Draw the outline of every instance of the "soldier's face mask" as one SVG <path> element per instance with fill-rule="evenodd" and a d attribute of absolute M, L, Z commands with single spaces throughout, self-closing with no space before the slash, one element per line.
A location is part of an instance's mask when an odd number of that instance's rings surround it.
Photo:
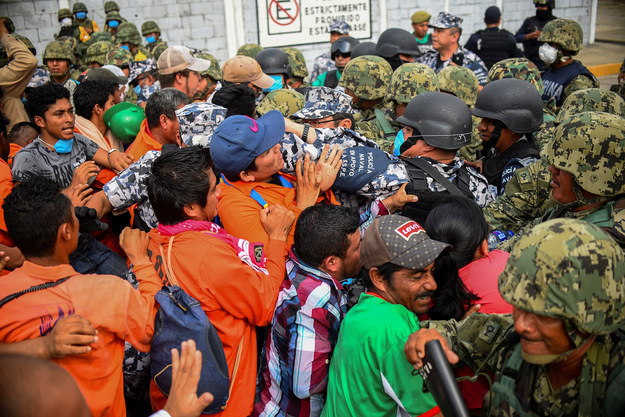
<path fill-rule="evenodd" d="M 536 16 L 538 20 L 546 20 L 552 17 L 552 9 L 548 7 L 544 8 L 540 8 L 540 10 L 537 6 L 536 12 Z"/>
<path fill-rule="evenodd" d="M 112 20 L 108 22 L 108 26 L 111 28 L 117 28 L 119 25 L 119 21 L 115 20 Z"/>
<path fill-rule="evenodd" d="M 129 46 L 126 44 L 122 45 L 120 45 L 120 47 L 128 51 L 130 51 Z"/>
<path fill-rule="evenodd" d="M 274 78 L 274 82 L 272 86 L 266 89 L 263 89 L 263 92 L 267 92 L 266 93 L 283 88 L 283 79 L 282 75 L 269 75 L 273 80 Z"/>
<path fill-rule="evenodd" d="M 60 21 L 62 27 L 67 27 L 71 26 L 72 22 L 72 19 L 68 17 L 64 18 Z"/>
<path fill-rule="evenodd" d="M 539 48 L 539 55 L 540 59 L 548 65 L 553 64 L 557 60 L 559 53 L 558 49 L 544 42 Z"/>
<path fill-rule="evenodd" d="M 75 15 L 78 20 L 82 20 L 86 18 L 86 14 L 88 13 L 84 12 L 77 12 Z"/>
<path fill-rule="evenodd" d="M 148 36 L 144 38 L 146 39 L 147 43 L 151 44 L 155 42 L 156 41 L 156 37 L 154 35 L 150 35 L 152 36 Z"/>

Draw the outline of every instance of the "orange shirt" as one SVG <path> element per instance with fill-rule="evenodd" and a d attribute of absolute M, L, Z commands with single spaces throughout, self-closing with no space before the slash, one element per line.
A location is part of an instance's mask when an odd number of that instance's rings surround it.
<path fill-rule="evenodd" d="M 129 154 L 137 161 L 144 155 L 149 151 L 154 150 L 161 150 L 162 144 L 155 140 L 150 132 L 149 128 L 147 124 L 147 118 L 142 123 L 139 132 L 134 140 L 125 152 Z"/>
<path fill-rule="evenodd" d="M 12 168 L 13 162 L 13 158 L 18 151 L 22 149 L 22 147 L 14 143 L 10 143 L 10 147 L 8 159 L 8 163 Z"/>
<path fill-rule="evenodd" d="M 284 242 L 271 240 L 265 249 L 267 275 L 257 271 L 240 260 L 233 247 L 220 239 L 200 231 L 187 231 L 176 234 L 171 253 L 171 268 L 175 274 L 178 284 L 191 296 L 198 300 L 212 324 L 216 329 L 222 342 L 231 379 L 238 347 L 242 341 L 242 352 L 236 377 L 233 383 L 231 396 L 225 411 L 214 416 L 227 417 L 236 417 L 247 416 L 252 412 L 256 382 L 257 357 L 256 326 L 267 326 L 271 321 L 280 285 L 285 275 L 285 262 L 288 248 Z M 159 244 L 163 245 L 163 254 L 167 258 L 170 236 L 166 236 L 153 229 L 150 233 L 149 251 L 160 276 L 164 276 Z M 164 405 L 166 398 L 152 382 L 150 392 L 153 409 L 161 409 Z"/>
<path fill-rule="evenodd" d="M 138 292 L 128 282 L 115 276 L 103 275 L 80 275 L 68 264 L 46 267 L 25 261 L 23 266 L 4 277 L 0 277 L 0 299 L 33 286 L 71 276 L 67 281 L 54 287 L 26 294 L 4 305 L 0 317 L 0 342 L 11 343 L 46 335 L 59 319 L 76 313 L 87 318 L 98 331 L 98 341 L 89 353 L 53 360 L 68 371 L 75 379 L 94 417 L 105 416 L 125 416 L 122 364 L 124 357 L 124 339 L 139 350 L 148 352 L 153 334 L 154 312 L 154 295 L 162 286 L 152 266 L 140 266 L 135 276 L 140 280 Z"/>
<path fill-rule="evenodd" d="M 13 185 L 11 170 L 8 164 L 4 160 L 0 159 L 0 243 L 1 243 L 7 246 L 14 246 L 14 243 L 8 234 L 4 217 L 4 212 L 2 206 L 6 197 L 11 193 Z"/>

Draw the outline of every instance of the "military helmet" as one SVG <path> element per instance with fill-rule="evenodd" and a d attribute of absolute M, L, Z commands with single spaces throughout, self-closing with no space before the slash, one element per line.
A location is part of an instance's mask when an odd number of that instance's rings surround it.
<path fill-rule="evenodd" d="M 13 35 L 15 39 L 19 40 L 20 41 L 25 44 L 27 48 L 31 51 L 33 55 L 36 55 L 36 49 L 32 43 L 27 37 L 14 33 Z"/>
<path fill-rule="evenodd" d="M 78 40 L 72 36 L 61 36 L 56 39 L 57 41 L 65 43 L 69 46 L 72 52 L 75 51 L 78 45 Z"/>
<path fill-rule="evenodd" d="M 521 237 L 512 249 L 506 266 L 499 278 L 499 290 L 503 298 L 516 308 L 542 316 L 558 318 L 564 321 L 567 331 L 574 330 L 595 334 L 612 333 L 625 325 L 625 253 L 614 240 L 609 237 L 596 225 L 578 219 L 553 219 L 535 226 L 528 234 Z"/>
<path fill-rule="evenodd" d="M 99 31 L 97 32 L 93 32 L 90 37 L 90 41 L 93 43 L 104 41 L 108 42 L 113 43 L 112 37 L 111 33 L 104 31 Z"/>
<path fill-rule="evenodd" d="M 265 48 L 257 44 L 253 44 L 249 43 L 251 44 L 245 44 L 240 47 L 237 51 L 236 55 L 249 56 L 247 57 L 255 58 L 256 54 Z"/>
<path fill-rule="evenodd" d="M 543 92 L 543 84 L 540 72 L 533 62 L 526 58 L 509 58 L 504 60 L 499 61 L 492 66 L 488 72 L 487 82 L 507 78 L 518 78 L 529 82 L 534 85 L 542 96 Z"/>
<path fill-rule="evenodd" d="M 118 31 L 125 28 L 131 28 L 135 31 L 138 32 L 137 26 L 134 23 L 130 22 L 121 22 L 118 27 Z"/>
<path fill-rule="evenodd" d="M 408 63 L 402 65 L 395 70 L 392 76 L 385 98 L 386 101 L 393 101 L 396 103 L 405 104 L 409 103 L 411 99 L 422 93 L 439 91 L 437 74 L 428 66 L 418 63 Z"/>
<path fill-rule="evenodd" d="M 411 33 L 403 29 L 397 28 L 390 28 L 383 32 L 378 39 L 376 47 L 376 55 L 386 58 L 390 58 L 398 54 L 402 54 L 415 56 L 420 54 L 417 41 Z"/>
<path fill-rule="evenodd" d="M 153 56 L 153 58 L 157 61 L 160 56 L 168 47 L 167 43 L 163 42 L 158 44 L 154 47 L 154 48 L 152 52 Z"/>
<path fill-rule="evenodd" d="M 119 12 L 120 10 L 119 6 L 115 1 L 109 0 L 104 3 L 104 10 L 105 14 L 107 14 L 112 11 L 114 11 Z"/>
<path fill-rule="evenodd" d="M 304 95 L 294 90 L 283 89 L 279 89 L 271 92 L 262 100 L 256 108 L 256 112 L 261 116 L 272 110 L 278 110 L 285 117 L 289 117 L 290 115 L 299 111 L 304 107 L 305 101 Z"/>
<path fill-rule="evenodd" d="M 351 59 L 361 56 L 368 55 L 375 55 L 376 43 L 372 42 L 361 42 L 354 46 L 352 50 Z"/>
<path fill-rule="evenodd" d="M 576 21 L 568 19 L 554 19 L 545 25 L 537 41 L 547 43 L 554 43 L 560 46 L 562 50 L 569 51 L 574 55 L 580 51 L 583 41 L 583 31 L 580 25 Z"/>
<path fill-rule="evenodd" d="M 133 61 L 133 57 L 131 52 L 121 47 L 117 47 L 110 50 L 107 56 L 107 65 L 114 65 L 121 68 L 129 67 L 131 61 Z"/>
<path fill-rule="evenodd" d="M 609 113 L 625 117 L 625 100 L 616 93 L 611 91 L 598 88 L 591 88 L 574 91 L 566 98 L 556 118 L 555 122 L 558 124 L 567 118 L 575 114 L 589 111 Z"/>
<path fill-rule="evenodd" d="M 57 20 L 60 22 L 62 19 L 67 18 L 72 18 L 72 12 L 67 8 L 60 8 L 57 14 Z"/>
<path fill-rule="evenodd" d="M 86 53 L 84 61 L 88 64 L 96 62 L 103 66 L 107 64 L 108 60 L 107 59 L 108 54 L 113 48 L 114 50 L 114 45 L 110 42 L 104 41 L 100 41 L 94 43 L 88 47 Z"/>
<path fill-rule="evenodd" d="M 199 74 L 203 76 L 208 76 L 216 81 L 222 81 L 222 73 L 220 67 L 219 61 L 213 55 L 206 53 L 198 53 L 194 55 L 197 58 L 209 60 L 211 64 L 209 68 L 205 71 Z"/>
<path fill-rule="evenodd" d="M 516 133 L 529 133 L 538 130 L 543 122 L 543 108 L 541 96 L 533 85 L 523 80 L 513 78 L 497 80 L 487 84 L 478 95 L 475 107 L 470 111 L 473 115 L 499 121 L 503 123 L 507 128 Z"/>
<path fill-rule="evenodd" d="M 124 27 L 117 30 L 116 36 L 116 40 L 118 44 L 127 43 L 134 45 L 141 45 L 141 36 L 136 29 L 134 29 L 131 27 Z"/>
<path fill-rule="evenodd" d="M 0 16 L 0 20 L 3 20 L 4 22 L 5 27 L 7 30 L 9 34 L 12 34 L 14 32 L 15 28 L 14 29 L 14 24 L 11 18 L 7 16 Z"/>
<path fill-rule="evenodd" d="M 83 12 L 87 13 L 88 11 L 88 10 L 85 4 L 81 2 L 75 2 L 72 8 L 72 13 L 74 14 L 78 12 Z"/>
<path fill-rule="evenodd" d="M 113 20 L 120 22 L 120 26 L 122 23 L 122 18 L 118 11 L 112 11 L 110 12 L 108 12 L 105 17 L 105 23 L 109 24 L 108 23 Z M 119 25 L 118 24 L 117 29 L 119 29 Z"/>
<path fill-rule="evenodd" d="M 292 47 L 286 47 L 281 49 L 287 54 L 289 60 L 289 64 L 291 68 L 292 76 L 303 79 L 309 75 L 305 59 L 302 53 L 299 49 Z"/>
<path fill-rule="evenodd" d="M 452 65 L 446 67 L 437 74 L 439 90 L 443 92 L 450 93 L 461 99 L 470 108 L 474 107 L 477 99 L 479 84 L 478 80 L 474 72 L 467 68 L 462 66 L 450 66 Z"/>
<path fill-rule="evenodd" d="M 48 59 L 61 59 L 68 60 L 71 64 L 75 64 L 75 57 L 70 45 L 68 43 L 59 41 L 52 41 L 46 45 L 44 52 L 43 59 L 44 65 Z"/>
<path fill-rule="evenodd" d="M 582 189 L 588 192 L 602 196 L 614 196 L 625 192 L 625 126 L 625 119 L 621 116 L 600 112 L 583 112 L 566 119 L 556 127 L 547 152 L 549 162 L 557 168 L 570 173 Z"/>
<path fill-rule="evenodd" d="M 148 35 L 147 34 L 155 32 L 160 33 L 160 29 L 156 23 L 156 22 L 150 20 L 144 22 L 141 27 L 141 34 L 144 36 Z"/>
<path fill-rule="evenodd" d="M 350 36 L 344 36 L 332 42 L 331 49 L 331 55 L 333 58 L 335 54 L 339 52 L 345 54 L 350 53 L 350 58 L 354 47 L 360 42 L 358 40 Z"/>
<path fill-rule="evenodd" d="M 351 90 L 356 97 L 363 100 L 375 100 L 383 98 L 386 92 L 392 76 L 393 71 L 389 63 L 381 57 L 369 55 L 365 55 L 350 60 L 344 69 L 341 78 L 339 82 L 339 86 Z"/>
<path fill-rule="evenodd" d="M 257 53 L 255 58 L 261 67 L 262 71 L 266 74 L 284 74 L 290 77 L 290 69 L 288 56 L 285 52 L 277 48 L 265 48 Z"/>
<path fill-rule="evenodd" d="M 553 9 L 554 7 L 555 9 L 555 0 L 533 0 L 535 6 L 541 5 L 543 6 L 547 6 Z"/>
<path fill-rule="evenodd" d="M 463 101 L 452 95 L 439 92 L 425 92 L 411 99 L 406 108 L 403 116 L 397 117 L 397 122 L 416 130 L 416 134 L 422 136 L 424 141 L 429 145 L 437 148 L 449 150 L 457 150 L 471 141 L 472 121 L 469 109 Z"/>

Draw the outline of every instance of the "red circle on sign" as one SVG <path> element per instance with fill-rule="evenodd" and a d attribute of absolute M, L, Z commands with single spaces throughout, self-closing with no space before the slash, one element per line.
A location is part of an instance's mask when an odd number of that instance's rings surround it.
<path fill-rule="evenodd" d="M 286 26 L 294 22 L 297 17 L 299 13 L 299 5 L 297 0 L 292 0 L 296 7 L 296 11 L 292 17 L 280 4 L 280 2 L 276 0 L 272 0 L 269 5 L 268 12 L 269 16 L 274 23 L 282 26 Z M 275 2 L 276 9 L 281 9 L 283 13 L 285 13 L 289 18 L 289 22 L 284 23 L 279 22 L 272 14 L 272 10 Z"/>

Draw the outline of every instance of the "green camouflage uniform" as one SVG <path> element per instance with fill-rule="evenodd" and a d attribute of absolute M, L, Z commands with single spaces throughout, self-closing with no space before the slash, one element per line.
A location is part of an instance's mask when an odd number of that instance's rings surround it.
<path fill-rule="evenodd" d="M 110 51 L 114 49 L 114 45 L 110 42 L 104 41 L 96 42 L 90 45 L 86 52 L 85 61 L 89 66 L 92 62 L 96 62 L 102 66 L 106 65 L 108 61 L 107 57 Z"/>
<path fill-rule="evenodd" d="M 383 99 L 385 95 L 392 76 L 392 68 L 385 59 L 376 56 L 366 55 L 355 58 L 348 63 L 339 82 L 339 86 L 351 91 L 356 96 L 358 102 L 369 101 L 376 101 L 374 105 L 367 109 L 362 109 L 355 116 L 355 130 L 378 143 L 382 149 L 388 152 L 392 152 L 393 143 L 397 132 L 388 121 L 392 115 L 392 111 L 389 105 L 384 103 Z M 358 103 L 354 102 L 354 108 L 358 109 Z"/>
<path fill-rule="evenodd" d="M 486 371 L 495 373 L 495 382 L 485 397 L 483 416 L 622 416 L 625 411 L 625 397 L 622 392 L 625 380 L 625 253 L 600 228 L 585 222 L 569 219 L 558 219 L 540 224 L 520 240 L 511 253 L 505 269 L 499 279 L 499 290 L 504 299 L 518 309 L 539 315 L 561 319 L 575 349 L 587 342 L 589 335 L 596 337 L 582 360 L 582 374 L 554 392 L 548 378 L 547 365 L 535 364 L 553 361 L 553 358 L 534 358 L 522 352 L 512 317 L 508 315 L 481 314 L 477 312 L 459 323 L 454 320 L 423 322 L 422 327 L 438 330 L 447 340 L 462 362 L 479 372 Z M 571 351 L 561 354 L 566 357 Z"/>
<path fill-rule="evenodd" d="M 206 88 L 201 91 L 197 91 L 193 98 L 194 101 L 203 100 L 203 98 L 209 89 L 219 81 L 223 79 L 221 70 L 219 62 L 216 57 L 210 54 L 206 53 L 198 53 L 194 55 L 197 58 L 209 60 L 211 63 L 209 69 L 200 73 L 201 77 L 207 78 L 208 83 Z"/>
<path fill-rule="evenodd" d="M 306 64 L 305 58 L 300 50 L 296 48 L 292 47 L 286 47 L 281 49 L 287 54 L 289 60 L 289 64 L 291 68 L 292 79 L 296 81 L 301 81 L 302 83 L 298 88 L 306 87 L 307 85 L 304 80 L 309 74 Z"/>
<path fill-rule="evenodd" d="M 256 112 L 261 116 L 272 110 L 278 110 L 285 117 L 289 117 L 303 108 L 305 103 L 304 95 L 294 90 L 280 89 L 269 92 L 256 108 Z"/>
<path fill-rule="evenodd" d="M 160 29 L 155 22 L 150 20 L 143 23 L 141 28 L 141 32 L 144 37 L 148 34 L 155 32 L 159 34 L 159 38 L 153 43 L 149 44 L 149 43 L 145 45 L 146 50 L 148 51 L 151 58 L 154 54 L 154 50 L 160 45 L 164 44 L 167 49 L 167 44 L 160 36 Z"/>
<path fill-rule="evenodd" d="M 249 56 L 247 57 L 255 58 L 256 54 L 265 48 L 257 44 L 243 44 L 237 51 L 236 55 Z"/>

